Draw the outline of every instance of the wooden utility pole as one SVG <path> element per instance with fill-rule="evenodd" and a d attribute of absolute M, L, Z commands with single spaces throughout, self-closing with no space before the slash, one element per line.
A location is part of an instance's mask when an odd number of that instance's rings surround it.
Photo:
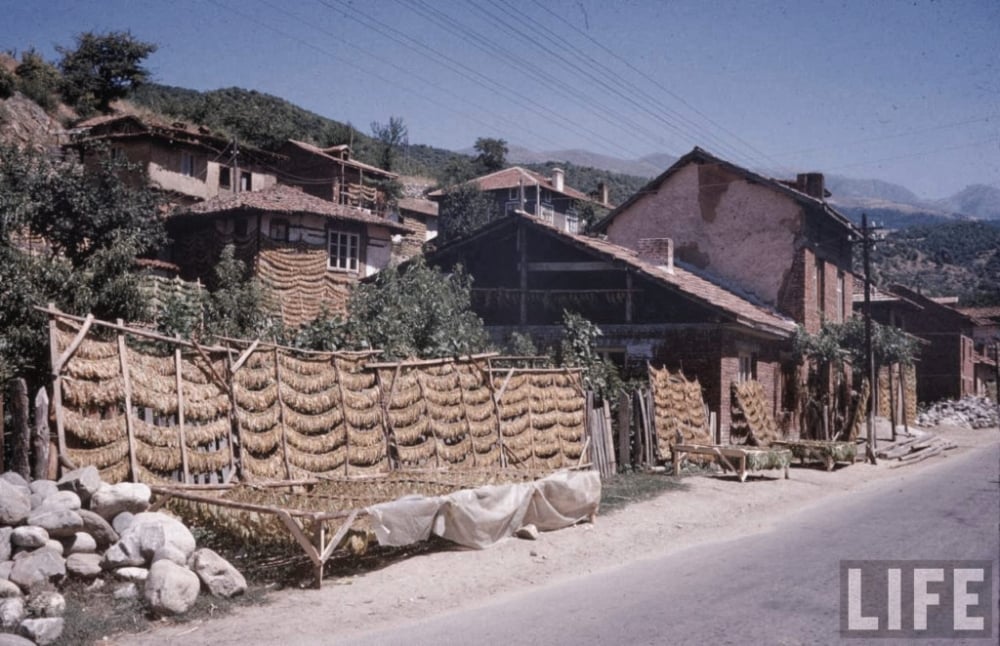
<path fill-rule="evenodd" d="M 866 457 L 873 464 L 877 463 L 875 452 L 874 403 L 876 397 L 874 360 L 872 343 L 871 302 L 870 249 L 871 241 L 867 214 L 862 214 L 864 279 L 864 321 L 865 343 L 865 371 L 871 394 L 868 399 L 866 412 L 867 430 Z"/>

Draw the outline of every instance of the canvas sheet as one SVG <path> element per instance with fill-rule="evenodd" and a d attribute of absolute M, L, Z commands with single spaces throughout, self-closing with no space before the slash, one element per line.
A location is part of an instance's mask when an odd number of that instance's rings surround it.
<path fill-rule="evenodd" d="M 601 493 L 600 475 L 594 471 L 561 471 L 534 482 L 503 485 L 492 485 L 459 491 L 445 496 L 429 497 L 414 495 L 368 507 L 373 529 L 380 546 L 402 546 L 426 540 L 433 534 L 466 547 L 482 549 L 512 534 L 525 525 L 533 524 L 542 532 L 569 526 L 586 519 L 597 512 Z"/>

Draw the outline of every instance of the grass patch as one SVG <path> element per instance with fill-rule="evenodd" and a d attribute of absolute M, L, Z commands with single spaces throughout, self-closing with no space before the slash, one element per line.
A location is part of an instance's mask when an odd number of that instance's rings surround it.
<path fill-rule="evenodd" d="M 676 478 L 662 473 L 653 473 L 633 472 L 618 474 L 602 481 L 601 503 L 600 508 L 602 513 L 618 511 L 633 503 L 653 498 L 667 491 L 681 491 L 687 489 L 686 485 Z"/>

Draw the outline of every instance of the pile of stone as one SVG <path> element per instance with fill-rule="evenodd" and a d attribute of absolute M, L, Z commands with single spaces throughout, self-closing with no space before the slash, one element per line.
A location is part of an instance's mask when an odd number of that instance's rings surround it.
<path fill-rule="evenodd" d="M 969 397 L 959 400 L 950 400 L 938 402 L 918 412 L 917 425 L 923 427 L 932 427 L 942 425 L 947 425 L 975 429 L 987 428 L 1000 426 L 1000 408 L 995 401 L 982 397 Z"/>
<path fill-rule="evenodd" d="M 149 511 L 151 494 L 149 487 L 138 483 L 109 484 L 102 482 L 96 468 L 88 467 L 67 473 L 58 481 L 40 480 L 29 482 L 13 471 L 0 474 L 0 644 L 16 643 L 14 633 L 38 644 L 50 644 L 62 634 L 66 601 L 57 590 L 70 577 L 92 582 L 92 589 L 112 583 L 115 598 L 142 598 L 150 611 L 159 616 L 182 614 L 192 607 L 201 589 L 215 596 L 232 597 L 246 591 L 246 579 L 230 564 L 210 549 L 196 549 L 195 537 L 183 523 L 169 514 Z"/>

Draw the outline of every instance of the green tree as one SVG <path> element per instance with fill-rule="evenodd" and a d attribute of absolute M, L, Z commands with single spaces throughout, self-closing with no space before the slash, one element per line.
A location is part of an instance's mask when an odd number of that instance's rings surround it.
<path fill-rule="evenodd" d="M 413 357 L 445 357 L 476 353 L 488 349 L 490 344 L 481 319 L 471 309 L 471 278 L 458 267 L 450 274 L 444 274 L 440 269 L 429 267 L 422 257 L 418 257 L 402 267 L 391 267 L 378 273 L 372 281 L 358 284 L 348 302 L 350 333 L 354 346 L 383 349 L 385 358 L 398 359 Z"/>
<path fill-rule="evenodd" d="M 61 81 L 61 77 L 58 69 L 44 60 L 42 56 L 33 49 L 29 49 L 22 53 L 21 62 L 15 70 L 15 74 L 18 78 L 18 89 L 25 95 L 47 111 L 53 110 L 57 104 L 57 93 Z"/>
<path fill-rule="evenodd" d="M 476 158 L 476 163 L 480 166 L 484 173 L 490 173 L 501 170 L 506 166 L 506 156 L 509 151 L 506 140 L 494 138 L 478 138 L 475 143 L 474 147 L 478 154 Z"/>
<path fill-rule="evenodd" d="M 596 345 L 597 341 L 603 333 L 598 326 L 577 313 L 564 310 L 563 319 L 563 334 L 560 346 L 559 360 L 561 366 L 582 368 L 585 387 L 593 392 L 602 401 L 614 402 L 616 393 L 624 386 L 616 367 L 597 352 Z"/>
<path fill-rule="evenodd" d="M 444 244 L 468 234 L 496 219 L 501 215 L 499 207 L 490 195 L 478 189 L 474 184 L 467 183 L 455 186 L 447 191 L 440 203 L 438 224 L 439 228 L 439 243 Z"/>
<path fill-rule="evenodd" d="M 76 36 L 76 49 L 56 48 L 62 56 L 60 67 L 63 73 L 62 94 L 68 102 L 85 112 L 96 109 L 108 113 L 112 101 L 125 97 L 133 89 L 148 80 L 149 72 L 142 64 L 147 57 L 158 49 L 156 45 L 138 40 L 128 32 L 111 32 L 104 34 L 86 32 Z"/>
<path fill-rule="evenodd" d="M 408 130 L 402 117 L 390 117 L 389 122 L 385 124 L 375 121 L 371 123 L 372 134 L 378 143 L 379 157 L 379 166 L 387 171 L 392 171 L 400 148 L 408 144 Z"/>
<path fill-rule="evenodd" d="M 205 328 L 211 335 L 235 338 L 274 338 L 281 335 L 281 326 L 267 311 L 264 302 L 264 291 L 258 281 L 249 274 L 246 264 L 236 256 L 234 246 L 230 244 L 225 246 L 215 267 L 211 290 L 205 306 Z"/>

